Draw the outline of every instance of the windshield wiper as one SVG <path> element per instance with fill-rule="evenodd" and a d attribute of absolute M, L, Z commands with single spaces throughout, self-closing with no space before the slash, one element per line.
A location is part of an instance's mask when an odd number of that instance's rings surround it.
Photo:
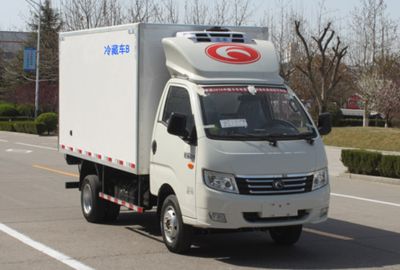
<path fill-rule="evenodd" d="M 276 146 L 278 140 L 292 140 L 305 139 L 309 144 L 313 145 L 314 141 L 314 137 L 313 139 L 314 133 L 312 132 L 304 132 L 306 133 L 292 134 L 288 134 L 272 133 L 266 134 L 266 140 L 269 141 L 272 146 Z"/>
<path fill-rule="evenodd" d="M 255 138 L 261 140 L 265 139 L 264 138 L 263 134 L 258 134 L 243 132 L 244 133 L 240 132 L 242 133 L 235 133 L 227 135 L 227 137 L 238 139 L 241 139 L 246 140 L 248 138 Z"/>
<path fill-rule="evenodd" d="M 240 132 L 242 133 L 236 133 L 228 135 L 231 137 L 238 138 L 245 140 L 248 138 L 255 138 L 260 140 L 264 140 L 268 141 L 271 146 L 277 146 L 277 140 L 279 140 L 282 136 L 282 134 L 276 134 L 272 133 L 266 134 L 261 133 L 257 134 L 258 133 Z"/>
<path fill-rule="evenodd" d="M 256 133 L 242 132 L 240 133 L 234 133 L 229 135 L 228 137 L 234 138 L 236 139 L 245 140 L 249 138 L 255 138 L 259 140 L 264 140 L 268 141 L 271 146 L 277 146 L 277 142 L 280 140 L 296 140 L 303 139 L 307 141 L 311 146 L 314 142 L 314 132 L 308 132 L 296 134 L 276 133 Z"/>
<path fill-rule="evenodd" d="M 313 132 L 306 132 L 304 133 L 300 133 L 299 135 L 301 139 L 305 139 L 310 145 L 313 145 L 314 143 L 314 139 L 315 133 Z"/>

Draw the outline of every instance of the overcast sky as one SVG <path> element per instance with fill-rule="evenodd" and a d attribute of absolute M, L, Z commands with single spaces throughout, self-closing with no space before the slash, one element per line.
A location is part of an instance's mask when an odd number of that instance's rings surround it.
<path fill-rule="evenodd" d="M 0 30 L 26 30 L 26 22 L 29 17 L 29 13 L 30 7 L 25 0 L 0 0 Z M 329 18 L 335 18 L 335 23 L 345 26 L 350 13 L 361 2 L 358 0 L 326 0 L 325 4 Z M 269 9 L 276 9 L 278 0 L 252 0 L 255 10 L 252 16 L 251 21 L 252 24 L 257 24 L 259 22 L 264 10 Z M 318 4 L 321 0 L 292 0 L 293 5 L 309 18 L 313 16 L 318 8 Z M 394 20 L 399 20 L 400 14 L 400 0 L 386 0 L 385 2 L 388 7 L 389 14 Z M 60 0 L 53 0 L 52 2 L 55 7 L 58 7 Z M 179 0 L 183 5 L 186 0 Z M 205 0 L 210 2 L 213 0 Z M 129 0 L 125 0 L 124 1 L 129 2 Z M 34 0 L 38 2 L 40 0 Z"/>

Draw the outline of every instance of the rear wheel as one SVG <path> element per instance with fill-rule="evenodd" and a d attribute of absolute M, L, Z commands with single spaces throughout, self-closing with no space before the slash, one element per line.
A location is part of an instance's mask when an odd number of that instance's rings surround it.
<path fill-rule="evenodd" d="M 165 200 L 161 209 L 160 222 L 161 230 L 164 242 L 170 251 L 176 253 L 183 253 L 189 249 L 191 244 L 192 227 L 183 223 L 182 215 L 179 206 L 177 199 L 175 195 L 169 195 Z"/>
<path fill-rule="evenodd" d="M 87 175 L 84 179 L 82 184 L 81 193 L 81 204 L 82 212 L 86 220 L 93 223 L 99 223 L 116 220 L 119 214 L 120 206 L 104 200 L 99 197 L 99 193 L 101 190 L 101 185 L 99 179 L 97 175 Z"/>
<path fill-rule="evenodd" d="M 292 245 L 296 243 L 299 239 L 301 235 L 302 231 L 302 225 L 294 225 L 296 226 L 292 226 L 274 227 L 269 229 L 269 232 L 271 237 L 275 242 L 276 243 L 282 245 Z"/>
<path fill-rule="evenodd" d="M 105 201 L 103 202 L 106 204 L 105 221 L 111 222 L 116 220 L 118 218 L 120 211 L 120 205 L 119 205 Z"/>

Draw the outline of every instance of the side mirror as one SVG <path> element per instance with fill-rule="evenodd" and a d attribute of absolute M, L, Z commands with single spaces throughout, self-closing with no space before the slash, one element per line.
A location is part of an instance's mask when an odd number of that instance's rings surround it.
<path fill-rule="evenodd" d="M 330 133 L 331 132 L 332 124 L 332 118 L 330 112 L 320 113 L 318 120 L 318 130 L 321 136 L 322 135 L 326 135 Z"/>
<path fill-rule="evenodd" d="M 172 113 L 169 120 L 167 130 L 170 134 L 178 136 L 184 139 L 188 137 L 189 135 L 188 131 L 186 129 L 186 125 L 187 119 L 185 115 L 178 113 Z"/>

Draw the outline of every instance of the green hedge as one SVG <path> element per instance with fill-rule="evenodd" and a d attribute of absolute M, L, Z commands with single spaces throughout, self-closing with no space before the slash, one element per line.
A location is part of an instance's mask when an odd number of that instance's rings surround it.
<path fill-rule="evenodd" d="M 12 117 L 8 116 L 0 116 L 0 122 L 9 121 L 30 121 L 35 119 L 33 117 L 23 116 L 16 116 Z"/>
<path fill-rule="evenodd" d="M 382 176 L 394 178 L 400 178 L 400 156 L 388 155 L 384 155 L 379 166 L 379 171 Z"/>
<path fill-rule="evenodd" d="M 0 130 L 5 131 L 15 131 L 13 125 L 15 123 L 11 122 L 8 122 L 8 121 L 6 122 L 0 122 Z"/>
<path fill-rule="evenodd" d="M 37 133 L 36 123 L 33 121 L 21 121 L 19 122 L 14 122 L 13 127 L 16 132 L 26 133 L 33 134 L 37 134 L 38 132 Z"/>
<path fill-rule="evenodd" d="M 4 131 L 8 131 L 26 133 L 33 134 L 37 134 L 37 130 L 36 123 L 33 121 L 16 121 L 12 122 L 8 121 L 6 122 L 0 122 L 0 130 Z"/>
<path fill-rule="evenodd" d="M 35 121 L 35 122 L 37 126 L 37 130 L 38 134 L 43 134 L 46 130 L 49 135 L 52 132 L 56 131 L 58 122 L 58 117 L 56 113 L 49 112 L 47 113 L 43 113 L 38 116 Z"/>
<path fill-rule="evenodd" d="M 6 103 L 2 103 L 1 105 L 0 103 L 0 116 L 11 117 L 18 116 L 18 112 L 13 104 Z"/>
<path fill-rule="evenodd" d="M 334 123 L 334 126 L 344 127 L 349 126 L 363 126 L 363 119 L 359 118 L 343 118 L 338 121 Z M 385 125 L 385 121 L 382 119 L 369 119 L 369 126 L 384 127 Z"/>
<path fill-rule="evenodd" d="M 378 167 L 382 158 L 382 154 L 377 152 L 373 152 L 362 150 L 342 150 L 341 156 L 343 164 L 347 167 L 350 173 L 363 174 L 374 175 L 378 175 Z"/>
<path fill-rule="evenodd" d="M 343 149 L 341 155 L 341 159 L 343 163 L 348 169 L 350 173 L 381 176 L 388 177 L 396 178 L 400 178 L 400 156 L 384 155 L 378 152 L 374 152 L 363 150 L 357 150 Z"/>
<path fill-rule="evenodd" d="M 21 117 L 22 116 L 33 118 L 34 117 L 35 107 L 34 105 L 28 104 L 20 104 L 16 106 L 16 109 Z"/>

